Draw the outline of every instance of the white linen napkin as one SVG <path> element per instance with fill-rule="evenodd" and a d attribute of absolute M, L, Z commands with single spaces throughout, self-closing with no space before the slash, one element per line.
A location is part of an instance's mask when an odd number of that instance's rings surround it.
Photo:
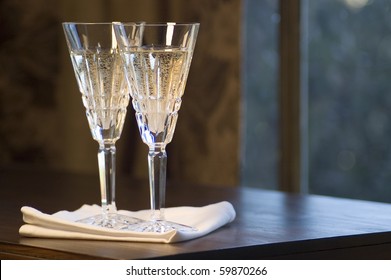
<path fill-rule="evenodd" d="M 28 237 L 54 238 L 99 240 L 122 241 L 152 242 L 159 243 L 171 243 L 184 241 L 194 239 L 205 235 L 233 221 L 236 215 L 234 208 L 229 202 L 225 201 L 201 207 L 192 207 L 186 206 L 169 208 L 165 208 L 165 215 L 167 220 L 197 228 L 197 231 L 193 231 L 185 232 L 174 230 L 163 233 L 152 233 L 128 231 L 118 230 L 94 226 L 75 222 L 80 219 L 102 213 L 99 205 L 84 205 L 77 210 L 72 212 L 66 211 L 60 211 L 51 215 L 43 213 L 31 207 L 25 206 L 20 209 L 23 214 L 23 219 L 26 224 L 22 225 L 19 231 L 20 235 Z M 143 210 L 134 212 L 123 210 L 118 210 L 119 214 L 127 215 L 146 220 L 150 218 L 150 210 Z"/>

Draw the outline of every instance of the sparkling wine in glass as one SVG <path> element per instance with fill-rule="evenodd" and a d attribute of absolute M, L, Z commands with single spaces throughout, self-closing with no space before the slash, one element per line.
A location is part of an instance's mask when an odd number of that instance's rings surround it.
<path fill-rule="evenodd" d="M 131 89 L 132 103 L 136 113 L 136 118 L 142 140 L 149 148 L 148 158 L 151 208 L 152 212 L 151 220 L 131 227 L 132 230 L 146 232 L 164 232 L 175 229 L 182 231 L 192 231 L 197 229 L 166 220 L 164 215 L 166 184 L 166 168 L 167 160 L 166 145 L 171 142 L 175 129 L 193 54 L 194 48 L 199 27 L 199 23 L 189 24 L 166 23 L 160 24 L 135 24 L 117 23 L 115 29 L 121 55 L 124 62 L 126 77 Z M 134 44 L 135 40 L 139 44 Z"/>
<path fill-rule="evenodd" d="M 86 110 L 86 114 L 93 139 L 99 143 L 98 158 L 102 214 L 86 218 L 78 222 L 116 229 L 127 229 L 129 225 L 142 221 L 135 218 L 117 214 L 115 199 L 115 188 L 116 170 L 115 166 L 116 150 L 115 143 L 120 137 L 123 127 L 130 97 L 129 90 L 125 77 L 112 23 L 62 23 L 75 75 L 82 97 L 82 101 Z"/>

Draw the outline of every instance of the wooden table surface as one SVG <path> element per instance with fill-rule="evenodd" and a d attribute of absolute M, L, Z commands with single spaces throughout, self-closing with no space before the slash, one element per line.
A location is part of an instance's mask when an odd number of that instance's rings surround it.
<path fill-rule="evenodd" d="M 83 204 L 99 203 L 99 184 L 97 176 L 74 174 L 52 171 L 25 169 L 27 170 L 0 170 L 0 259 L 200 259 L 391 259 L 391 208 L 390 204 L 309 195 L 295 195 L 279 192 L 240 187 L 234 188 L 193 186 L 188 184 L 169 184 L 167 191 L 167 207 L 184 205 L 201 206 L 225 200 L 230 201 L 238 214 L 234 222 L 206 236 L 194 240 L 172 244 L 156 244 L 148 243 L 95 241 L 31 238 L 21 237 L 17 231 L 23 223 L 20 208 L 25 205 L 33 207 L 47 213 L 52 213 L 62 210 L 75 210 Z M 136 210 L 149 208 L 149 196 L 146 182 L 135 181 L 119 176 L 117 186 L 117 204 L 119 209 Z"/>

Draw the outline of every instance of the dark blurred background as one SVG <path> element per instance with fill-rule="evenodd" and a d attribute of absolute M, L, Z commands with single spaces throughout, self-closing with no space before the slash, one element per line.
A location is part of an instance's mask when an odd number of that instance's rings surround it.
<path fill-rule="evenodd" d="M 168 147 L 169 179 L 201 183 L 235 185 L 239 183 L 239 112 L 240 100 L 239 79 L 240 45 L 239 22 L 241 6 L 240 1 L 198 1 L 112 0 L 28 0 L 24 1 L 0 0 L 0 129 L 0 166 L 42 166 L 79 172 L 97 172 L 96 152 L 98 147 L 91 137 L 69 57 L 61 25 L 63 21 L 97 22 L 108 21 L 136 21 L 159 22 L 169 21 L 200 22 L 201 26 L 188 82 L 174 139 Z M 121 139 L 117 142 L 118 158 L 118 171 L 136 177 L 147 178 L 147 146 L 141 143 L 132 110 L 129 106 L 128 116 Z"/>
<path fill-rule="evenodd" d="M 279 175 L 280 148 L 279 144 L 280 108 L 280 38 L 287 35 L 280 33 L 280 6 L 285 0 L 27 0 L 0 0 L 0 167 L 46 167 L 81 173 L 97 173 L 97 144 L 92 140 L 71 65 L 61 25 L 63 21 L 99 22 L 104 21 L 137 21 L 160 22 L 165 21 L 200 22 L 201 26 L 173 142 L 168 145 L 168 180 L 223 186 L 249 186 L 281 190 Z M 302 189 L 310 193 L 391 202 L 391 123 L 390 119 L 391 97 L 391 2 L 387 0 L 294 0 L 300 11 L 300 70 L 301 137 Z M 147 178 L 146 146 L 141 142 L 130 106 L 122 138 L 117 143 L 119 173 L 139 178 Z"/>

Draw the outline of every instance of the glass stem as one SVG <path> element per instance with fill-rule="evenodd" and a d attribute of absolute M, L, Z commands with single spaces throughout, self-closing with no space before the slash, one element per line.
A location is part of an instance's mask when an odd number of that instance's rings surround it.
<path fill-rule="evenodd" d="M 115 213 L 117 211 L 115 203 L 115 167 L 116 149 L 114 143 L 107 144 L 105 143 L 99 143 L 98 160 L 99 170 L 101 193 L 101 203 L 104 219 L 108 218 L 108 214 Z"/>
<path fill-rule="evenodd" d="M 154 221 L 165 220 L 164 213 L 165 202 L 166 182 L 166 176 L 167 156 L 165 146 L 155 146 L 149 147 L 148 162 L 149 171 L 150 193 L 150 199 L 152 214 L 151 218 L 153 222 Z"/>

